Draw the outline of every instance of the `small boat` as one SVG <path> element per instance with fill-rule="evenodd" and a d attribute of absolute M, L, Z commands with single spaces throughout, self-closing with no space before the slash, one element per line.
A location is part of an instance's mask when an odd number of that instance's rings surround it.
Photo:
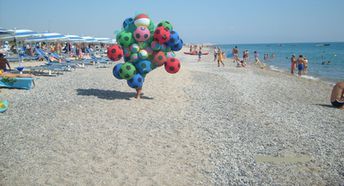
<path fill-rule="evenodd" d="M 198 52 L 194 51 L 190 52 L 184 52 L 184 54 L 189 55 L 198 55 Z M 208 52 L 202 52 L 201 56 L 202 55 L 207 55 L 210 53 Z"/>
<path fill-rule="evenodd" d="M 316 44 L 315 46 L 317 47 L 330 46 L 330 44 L 326 43 L 324 44 Z"/>

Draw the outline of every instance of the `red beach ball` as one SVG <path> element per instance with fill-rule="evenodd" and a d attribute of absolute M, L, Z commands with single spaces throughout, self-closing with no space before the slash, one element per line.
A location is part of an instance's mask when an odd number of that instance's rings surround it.
<path fill-rule="evenodd" d="M 113 45 L 107 48 L 107 55 L 109 59 L 113 61 L 117 61 L 121 59 L 123 55 L 123 51 L 121 47 L 122 46 L 117 45 Z"/>
<path fill-rule="evenodd" d="M 154 38 L 157 42 L 158 40 L 158 43 L 162 44 L 165 43 L 170 40 L 170 33 L 168 29 L 163 27 L 164 26 L 160 26 L 159 28 L 158 26 L 154 33 Z"/>
<path fill-rule="evenodd" d="M 173 74 L 177 73 L 180 69 L 181 65 L 180 66 L 180 61 L 176 58 L 168 58 L 166 63 L 165 64 L 165 69 L 168 73 Z"/>
<path fill-rule="evenodd" d="M 153 64 L 158 65 L 156 66 L 160 66 L 165 65 L 163 64 L 167 61 L 167 57 L 166 57 L 164 52 L 161 51 L 159 52 L 154 55 Z"/>

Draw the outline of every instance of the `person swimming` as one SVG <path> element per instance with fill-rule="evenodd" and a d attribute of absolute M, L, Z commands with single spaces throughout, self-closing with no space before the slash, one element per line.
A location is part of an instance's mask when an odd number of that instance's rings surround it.
<path fill-rule="evenodd" d="M 333 88 L 331 95 L 331 100 L 330 98 L 331 104 L 334 105 L 332 106 L 336 108 L 343 109 L 344 111 L 344 82 L 338 82 Z"/>

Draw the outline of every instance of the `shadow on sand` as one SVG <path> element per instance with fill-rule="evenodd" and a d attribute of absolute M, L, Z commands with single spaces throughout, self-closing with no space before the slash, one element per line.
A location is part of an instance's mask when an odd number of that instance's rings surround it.
<path fill-rule="evenodd" d="M 315 104 L 315 105 L 329 108 L 336 109 L 336 108 L 329 104 Z"/>
<path fill-rule="evenodd" d="M 76 89 L 77 93 L 77 95 L 86 96 L 95 96 L 101 99 L 113 100 L 116 99 L 123 99 L 130 100 L 130 98 L 134 98 L 135 97 L 135 93 L 133 92 L 123 92 L 114 90 L 110 90 L 92 89 Z M 153 98 L 141 95 L 141 99 L 153 99 Z"/>

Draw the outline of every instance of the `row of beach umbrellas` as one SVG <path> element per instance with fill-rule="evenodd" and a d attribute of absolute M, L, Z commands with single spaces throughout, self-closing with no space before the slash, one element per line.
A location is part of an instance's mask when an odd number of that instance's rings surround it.
<path fill-rule="evenodd" d="M 115 43 L 115 39 L 105 38 L 99 38 L 88 36 L 80 37 L 82 36 L 74 35 L 64 35 L 59 33 L 43 32 L 35 32 L 31 30 L 25 29 L 20 29 L 10 30 L 2 28 L 0 28 L 0 41 L 9 41 L 11 40 L 29 42 L 41 42 L 48 41 L 46 42 L 62 41 L 80 43 L 99 43 L 110 44 Z"/>

